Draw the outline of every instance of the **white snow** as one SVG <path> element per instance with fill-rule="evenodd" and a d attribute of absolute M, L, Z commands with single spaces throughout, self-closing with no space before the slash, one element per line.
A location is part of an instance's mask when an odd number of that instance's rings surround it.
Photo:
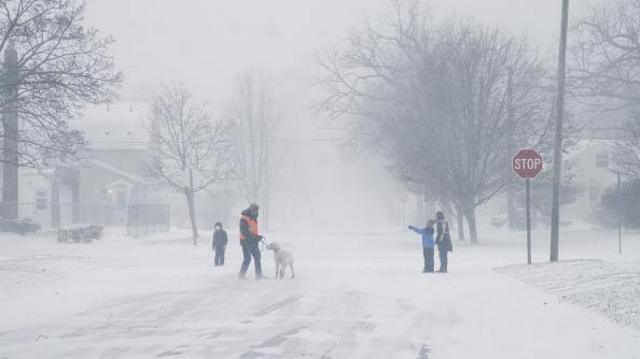
<path fill-rule="evenodd" d="M 500 272 L 519 278 L 559 297 L 564 301 L 581 305 L 587 308 L 601 312 L 620 324 L 631 326 L 640 331 L 640 262 L 628 263 L 617 263 L 598 260 L 576 260 L 549 264 L 537 264 L 532 266 L 522 265 L 515 265 L 499 268 Z"/>
<path fill-rule="evenodd" d="M 624 256 L 617 255 L 617 237 L 612 232 L 585 230 L 562 233 L 561 262 L 547 266 L 548 234 L 534 232 L 534 261 L 539 263 L 530 267 L 521 265 L 526 258 L 523 233 L 489 233 L 481 229 L 483 243 L 477 247 L 455 242 L 448 274 L 422 274 L 420 239 L 409 231 L 370 234 L 272 233 L 267 236 L 293 252 L 296 259 L 296 280 L 237 280 L 241 254 L 232 233 L 225 267 L 215 268 L 210 247 L 210 232 L 204 232 L 199 247 L 193 247 L 187 230 L 134 240 L 109 232 L 103 240 L 89 244 L 58 244 L 53 236 L 23 237 L 0 234 L 0 358 L 148 358 L 152 357 L 227 358 L 561 358 L 640 358 L 640 332 L 637 326 L 640 250 L 640 235 L 625 234 Z M 274 276 L 273 253 L 266 252 L 263 261 L 267 275 Z M 603 274 L 612 279 L 602 282 Z"/>

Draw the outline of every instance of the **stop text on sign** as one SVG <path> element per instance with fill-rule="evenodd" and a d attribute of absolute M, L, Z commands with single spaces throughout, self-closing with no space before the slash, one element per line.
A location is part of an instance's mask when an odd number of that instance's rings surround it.
<path fill-rule="evenodd" d="M 530 179 L 535 177 L 542 171 L 543 167 L 543 159 L 541 155 L 536 151 L 532 149 L 522 149 L 513 157 L 512 168 L 515 173 L 522 178 L 526 179 Z"/>
<path fill-rule="evenodd" d="M 542 159 L 540 158 L 516 158 L 518 159 L 514 159 L 514 163 L 513 164 L 514 170 L 518 171 L 519 170 L 534 170 L 542 166 Z"/>

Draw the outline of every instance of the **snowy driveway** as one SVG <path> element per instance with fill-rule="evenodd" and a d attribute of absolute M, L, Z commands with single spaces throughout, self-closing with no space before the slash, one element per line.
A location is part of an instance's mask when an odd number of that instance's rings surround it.
<path fill-rule="evenodd" d="M 596 312 L 560 302 L 558 298 L 494 271 L 494 267 L 522 261 L 521 247 L 498 242 L 477 247 L 458 245 L 451 259 L 451 274 L 422 274 L 418 241 L 412 234 L 340 235 L 280 235 L 277 240 L 295 253 L 298 278 L 294 280 L 236 280 L 240 252 L 234 242 L 230 247 L 225 268 L 212 268 L 208 244 L 193 249 L 188 240 L 111 241 L 107 239 L 90 245 L 60 245 L 39 240 L 37 246 L 0 239 L 3 260 L 0 264 L 4 294 L 0 295 L 0 316 L 9 320 L 0 320 L 0 358 L 156 358 L 169 357 L 200 358 L 602 358 L 640 358 L 640 332 L 619 326 Z M 272 253 L 265 253 L 265 272 L 273 274 Z M 49 254 L 39 257 L 34 251 Z"/>

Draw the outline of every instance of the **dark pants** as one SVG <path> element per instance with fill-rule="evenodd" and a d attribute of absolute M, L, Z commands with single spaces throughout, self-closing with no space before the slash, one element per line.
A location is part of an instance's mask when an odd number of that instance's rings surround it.
<path fill-rule="evenodd" d="M 215 253 L 214 262 L 215 266 L 220 266 L 224 265 L 225 253 L 225 248 L 223 247 L 219 248 L 216 248 L 214 249 Z"/>
<path fill-rule="evenodd" d="M 448 251 L 446 250 L 439 250 L 440 266 L 439 272 L 447 272 L 448 262 Z"/>
<path fill-rule="evenodd" d="M 423 272 L 434 272 L 434 248 L 428 248 L 424 247 L 423 249 L 424 263 L 424 268 Z"/>
<path fill-rule="evenodd" d="M 255 273 L 257 278 L 262 276 L 261 259 L 261 255 L 260 250 L 258 246 L 258 242 L 254 240 L 246 239 L 241 241 L 241 245 L 244 259 L 243 260 L 239 275 L 240 277 L 244 277 L 246 273 L 251 262 L 251 259 L 253 256 L 254 262 Z"/>

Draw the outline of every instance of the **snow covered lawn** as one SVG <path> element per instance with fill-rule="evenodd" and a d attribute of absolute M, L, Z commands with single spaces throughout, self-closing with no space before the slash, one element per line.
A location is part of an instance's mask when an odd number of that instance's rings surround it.
<path fill-rule="evenodd" d="M 498 268 L 499 272 L 515 277 L 555 295 L 565 301 L 583 306 L 602 313 L 622 325 L 628 325 L 640 331 L 640 262 L 624 263 L 618 263 L 599 260 L 571 260 L 551 264 L 519 265 L 514 265 Z"/>
<path fill-rule="evenodd" d="M 419 239 L 409 232 L 363 234 L 282 233 L 268 235 L 295 254 L 297 275 L 296 280 L 237 280 L 241 253 L 233 238 L 229 247 L 226 267 L 215 268 L 210 250 L 210 232 L 203 233 L 202 245 L 193 247 L 185 231 L 136 240 L 112 234 L 93 244 L 58 244 L 53 237 L 23 238 L 0 235 L 0 358 L 160 358 L 164 357 L 205 358 L 536 358 L 640 358 L 640 332 L 631 325 L 621 326 L 598 311 L 570 303 L 582 301 L 572 299 L 583 285 L 591 291 L 596 284 L 576 273 L 593 275 L 629 272 L 621 295 L 636 295 L 640 237 L 628 238 L 625 247 L 630 254 L 619 258 L 610 244 L 609 233 L 564 232 L 560 256 L 566 260 L 599 258 L 606 261 L 569 261 L 550 266 L 542 264 L 527 268 L 512 265 L 522 263 L 525 257 L 522 233 L 486 233 L 480 246 L 455 243 L 448 274 L 423 274 Z M 534 234 L 534 261 L 546 261 L 548 238 L 543 232 Z M 265 272 L 273 276 L 272 252 L 264 253 Z M 633 312 L 631 303 L 615 308 L 614 313 Z M 538 278 L 548 272 L 549 280 L 518 280 L 511 276 Z M 558 289 L 557 283 L 564 283 L 568 289 Z"/>

